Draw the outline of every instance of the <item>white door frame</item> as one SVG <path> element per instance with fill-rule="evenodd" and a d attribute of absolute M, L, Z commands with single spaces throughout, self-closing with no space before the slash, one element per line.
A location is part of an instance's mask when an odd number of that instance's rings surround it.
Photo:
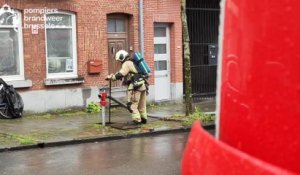
<path fill-rule="evenodd" d="M 166 28 L 166 37 L 155 37 L 154 35 L 154 45 L 157 44 L 166 44 L 166 54 L 155 54 L 155 51 L 154 54 L 154 63 L 157 61 L 167 61 L 167 70 L 165 71 L 158 71 L 154 70 L 155 84 L 155 101 L 158 101 L 171 100 L 171 69 L 170 62 L 171 58 L 170 41 L 170 26 L 167 24 L 155 24 L 154 27 L 154 31 L 156 27 L 162 27 Z M 162 87 L 164 88 L 168 88 L 163 90 L 166 92 L 162 94 L 166 95 L 162 98 L 159 98 L 158 95 L 159 88 L 157 88 L 157 81 L 156 83 L 157 78 L 161 78 L 168 76 L 167 77 L 167 83 L 166 81 L 168 87 Z"/>

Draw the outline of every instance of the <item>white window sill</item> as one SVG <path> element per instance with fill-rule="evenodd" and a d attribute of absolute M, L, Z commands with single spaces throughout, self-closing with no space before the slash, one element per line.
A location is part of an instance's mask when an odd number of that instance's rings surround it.
<path fill-rule="evenodd" d="M 12 85 L 13 85 L 14 88 L 27 88 L 32 87 L 32 81 L 30 80 L 17 80 L 13 81 L 7 81 L 7 84 Z"/>
<path fill-rule="evenodd" d="M 69 78 L 61 79 L 63 78 L 53 79 L 48 79 L 44 80 L 45 87 L 46 86 L 51 86 L 66 85 L 76 84 L 80 84 L 84 83 L 84 78 L 82 77 L 78 77 L 80 78 Z"/>

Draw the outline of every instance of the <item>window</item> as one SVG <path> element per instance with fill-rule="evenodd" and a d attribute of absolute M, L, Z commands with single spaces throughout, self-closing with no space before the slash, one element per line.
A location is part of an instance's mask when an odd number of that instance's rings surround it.
<path fill-rule="evenodd" d="M 166 60 L 162 60 L 160 61 L 155 61 L 155 71 L 162 71 L 167 70 L 167 61 Z"/>
<path fill-rule="evenodd" d="M 7 81 L 20 80 L 24 80 L 24 65 L 23 61 L 22 30 L 22 20 L 21 13 L 15 10 L 11 12 L 6 12 L 0 15 L 0 77 Z"/>
<path fill-rule="evenodd" d="M 165 44 L 154 44 L 155 55 L 156 54 L 166 54 L 167 52 L 167 45 Z"/>
<path fill-rule="evenodd" d="M 154 34 L 155 37 L 166 37 L 166 27 L 155 27 Z"/>
<path fill-rule="evenodd" d="M 74 14 L 66 13 L 60 12 L 62 13 L 48 14 L 46 16 L 46 40 L 47 72 L 47 78 L 60 78 L 73 77 L 77 77 L 77 71 L 76 36 L 76 27 L 75 16 Z"/>
<path fill-rule="evenodd" d="M 125 19 L 109 19 L 108 22 L 108 32 L 111 33 L 122 33 L 126 32 L 126 24 Z"/>

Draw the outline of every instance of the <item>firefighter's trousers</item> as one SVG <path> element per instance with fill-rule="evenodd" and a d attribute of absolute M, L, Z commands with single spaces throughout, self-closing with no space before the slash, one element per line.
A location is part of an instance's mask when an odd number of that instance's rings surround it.
<path fill-rule="evenodd" d="M 133 112 L 132 111 L 131 117 L 132 115 L 132 120 L 139 122 L 141 122 L 141 118 L 147 119 L 146 102 L 146 96 L 147 98 L 146 90 L 143 91 L 131 90 L 129 91 L 128 92 L 128 102 L 131 102 L 131 108 Z"/>

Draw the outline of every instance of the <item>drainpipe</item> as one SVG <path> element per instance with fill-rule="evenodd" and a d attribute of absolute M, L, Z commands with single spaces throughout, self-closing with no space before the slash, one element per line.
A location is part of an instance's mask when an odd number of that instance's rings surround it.
<path fill-rule="evenodd" d="M 143 18 L 144 14 L 142 13 L 144 13 L 143 8 L 144 4 L 143 6 L 143 0 L 139 0 L 139 37 L 140 47 L 140 51 L 143 57 L 144 55 L 144 23 Z"/>

